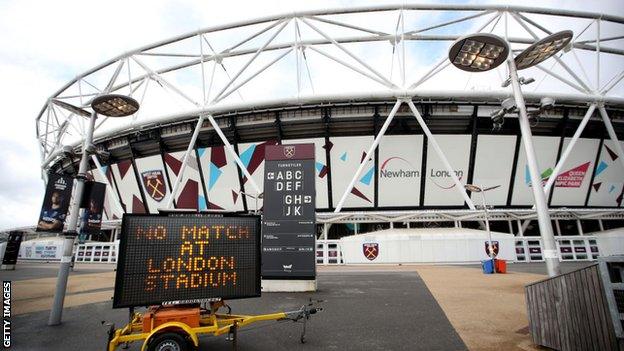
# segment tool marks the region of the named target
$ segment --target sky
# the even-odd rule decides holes
[[[0,168],[3,172],[0,184],[0,229],[4,229],[35,224],[43,200],[44,185],[40,175],[40,156],[35,133],[35,118],[50,95],[78,74],[104,61],[137,47],[199,29],[226,23],[271,15],[311,9],[337,8],[358,5],[397,4],[401,1],[340,1],[318,0],[311,1],[277,0],[249,1],[232,0],[224,1],[121,1],[115,0],[92,2],[62,0],[50,1],[6,0],[0,2],[0,92],[2,106],[0,137]],[[523,1],[505,1],[508,4],[600,12],[624,16],[624,8],[618,0],[588,1]],[[604,64],[603,70],[622,70],[622,61],[613,67]],[[446,3],[497,3],[493,1],[455,1]],[[480,82],[466,81],[466,85],[478,89]],[[245,93],[253,93],[260,86],[246,88]],[[177,77],[183,85],[184,77]],[[270,89],[280,89],[275,85]]]

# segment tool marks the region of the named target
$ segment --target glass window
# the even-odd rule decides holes
[[[600,231],[599,221],[597,220],[581,220],[581,224],[583,229],[584,234],[586,234]]]
[[[603,225],[605,230],[611,229],[620,228],[624,227],[624,220],[601,220],[603,221]]]
[[[579,235],[578,229],[577,225],[576,220],[559,220],[560,227],[562,236]]]

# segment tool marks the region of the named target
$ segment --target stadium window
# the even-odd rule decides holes
[[[592,233],[600,231],[600,226],[598,220],[581,220],[581,223],[584,234]]]
[[[510,233],[509,229],[509,225],[507,221],[490,221],[490,227],[491,231],[495,232],[506,233]]]
[[[393,227],[396,229],[402,229],[407,228],[407,223],[405,222],[393,222]]]
[[[579,231],[577,225],[576,220],[559,220],[559,224],[561,232],[561,235],[564,236],[579,235]]]
[[[462,228],[473,229],[480,229],[479,223],[476,221],[462,221],[461,224]]]
[[[539,231],[538,222],[534,220],[533,220],[531,221],[530,221],[523,233],[524,236],[538,236],[540,235]]]
[[[429,228],[437,228],[435,227],[444,228],[453,228],[455,227],[455,223],[452,221],[445,221],[443,222],[429,222],[430,225]]]
[[[620,228],[624,227],[624,220],[607,220],[603,219],[603,225],[605,230]]]

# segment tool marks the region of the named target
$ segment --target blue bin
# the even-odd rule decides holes
[[[493,274],[494,272],[494,261],[491,259],[487,260],[482,261],[482,269],[484,274]]]

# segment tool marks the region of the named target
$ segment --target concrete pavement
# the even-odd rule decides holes
[[[327,300],[324,313],[314,316],[309,327],[308,344],[298,344],[300,326],[293,323],[252,325],[240,332],[239,350],[321,350],[334,349],[357,350],[361,349],[408,350],[533,350],[527,328],[524,285],[544,278],[540,264],[512,264],[508,275],[485,275],[475,266],[374,265],[319,267],[318,284],[319,290],[313,294],[264,293],[262,298],[230,301],[235,313],[253,314],[296,309],[309,298]],[[33,279],[20,279],[21,266],[12,273],[13,287],[14,350],[54,350],[101,349],[105,343],[106,333],[100,322],[104,320],[114,322],[119,326],[127,319],[127,310],[113,310],[110,301],[113,294],[114,272],[111,266],[79,264],[75,272],[70,276],[62,326],[50,327],[46,325],[54,289],[55,275],[49,276],[50,265],[37,269],[36,265],[24,267],[27,278],[41,276]],[[202,338],[202,345],[211,350],[230,349],[231,345],[222,337]],[[564,270],[580,268],[583,264],[564,264]]]

